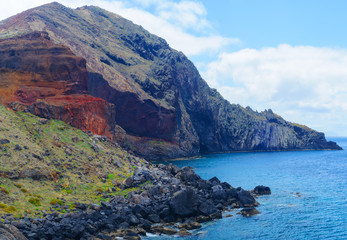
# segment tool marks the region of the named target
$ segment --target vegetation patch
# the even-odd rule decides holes
[[[43,212],[50,213],[54,211],[62,214],[71,211],[76,211],[76,202],[87,204],[99,204],[117,195],[126,196],[132,191],[140,191],[140,188],[122,189],[122,183],[127,177],[132,176],[136,168],[132,167],[130,163],[135,157],[107,140],[102,140],[80,130],[72,127],[61,121],[53,120],[45,120],[28,113],[10,111],[0,104],[0,120],[2,129],[7,131],[0,131],[0,139],[8,139],[6,150],[0,148],[0,173],[5,173],[0,175],[0,193],[3,197],[0,207],[0,215],[11,213],[16,217],[22,217],[26,214],[33,217],[38,216],[43,216]],[[22,146],[22,151],[15,150],[16,145]],[[95,151],[92,146],[98,146],[101,151]],[[138,163],[144,163],[139,158]]]

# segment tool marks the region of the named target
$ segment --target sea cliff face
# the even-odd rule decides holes
[[[53,43],[46,32],[33,32],[22,36],[0,40],[0,94],[2,103],[7,105],[16,110],[27,111],[42,117],[62,120],[67,123],[86,131],[91,131],[95,134],[104,135],[110,135],[110,129],[112,118],[112,106],[103,99],[94,97],[88,94],[88,73],[86,69],[86,62],[83,58],[75,56],[67,47]]]
[[[87,112],[105,109],[95,114],[102,120],[101,129],[93,125],[79,126],[67,117],[61,118],[77,127],[100,134],[108,132],[125,148],[148,159],[187,157],[203,153],[234,151],[254,151],[316,149],[341,149],[335,143],[326,141],[324,134],[300,125],[287,122],[270,110],[260,113],[228,102],[215,90],[210,88],[189,59],[182,53],[170,48],[166,41],[148,32],[141,27],[119,16],[96,7],[84,7],[73,10],[56,3],[52,3],[22,13],[0,23],[0,37],[8,41],[9,37],[30,33],[34,31],[47,32],[52,42],[74,55],[75,62],[67,63],[69,71],[77,72],[75,81],[66,80],[72,84],[69,91],[61,92],[62,96],[88,93],[91,99],[97,99],[98,107],[82,107],[84,114],[95,116]],[[6,66],[7,61],[5,57],[1,67],[6,71],[21,70],[21,66]],[[10,59],[12,48],[8,45],[4,53]],[[57,80],[62,75],[52,72],[50,79]],[[40,69],[30,69],[31,74],[41,74]],[[44,110],[36,111],[34,106],[30,105],[29,110],[36,114]],[[58,115],[64,115],[67,108],[63,108]],[[46,117],[58,118],[54,114]],[[46,108],[40,102],[41,110]],[[77,57],[80,62],[76,64]],[[33,91],[29,95],[35,95]],[[76,106],[72,102],[70,106]]]

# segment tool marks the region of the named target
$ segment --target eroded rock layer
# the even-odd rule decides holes
[[[75,56],[67,47],[53,43],[46,32],[34,32],[23,36],[0,40],[0,90],[1,102],[17,110],[28,111],[41,117],[52,118],[62,120],[74,126],[87,131],[91,131],[95,134],[106,135],[110,135],[110,128],[113,115],[112,106],[103,99],[94,97],[88,94],[88,73],[86,69],[86,62],[83,58]]]

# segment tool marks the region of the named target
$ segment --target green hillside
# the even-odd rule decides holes
[[[144,164],[143,160],[132,156],[103,137],[93,136],[72,127],[61,121],[43,119],[27,113],[11,111],[0,105],[0,215],[11,213],[16,216],[21,216],[25,213],[32,215],[42,215],[44,209],[48,213],[54,211],[62,213],[73,211],[78,203],[99,203],[115,195],[125,195],[136,188],[121,190],[124,179],[131,175],[135,168]]]

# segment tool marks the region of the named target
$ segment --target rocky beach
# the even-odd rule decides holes
[[[162,164],[156,165],[148,163],[135,162],[136,169],[133,176],[126,178],[123,183],[122,188],[138,187],[146,182],[151,183],[141,187],[136,191],[132,192],[126,197],[113,197],[107,202],[103,202],[99,205],[95,204],[88,205],[75,202],[76,212],[65,214],[60,214],[53,212],[49,214],[44,213],[41,218],[34,218],[14,219],[11,215],[2,217],[5,223],[0,225],[0,239],[28,239],[32,240],[41,239],[116,239],[120,236],[124,239],[139,239],[147,233],[185,236],[190,234],[189,230],[200,228],[202,223],[222,218],[223,211],[239,208],[241,214],[247,217],[259,213],[255,208],[259,204],[250,192],[240,188],[234,188],[225,182],[220,182],[217,177],[207,180],[202,179],[189,167],[180,168],[174,165],[166,166]],[[257,186],[252,193],[256,195],[271,194],[269,187]],[[18,234],[18,230],[25,235]]]

